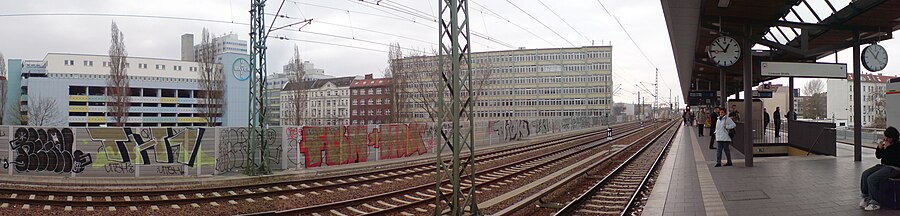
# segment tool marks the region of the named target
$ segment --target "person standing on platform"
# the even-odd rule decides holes
[[[774,122],[775,137],[780,137],[780,129],[782,121],[781,120],[780,107],[776,107],[776,109],[773,114]]]
[[[705,107],[704,109],[702,106],[698,112],[698,114],[696,120],[697,120],[696,125],[698,129],[699,133],[699,137],[703,137],[704,133],[703,134],[704,129],[704,125],[706,117]]]
[[[763,129],[763,135],[765,135],[767,128],[768,125],[770,121],[770,117],[766,109],[767,108],[763,108],[763,124],[764,128]]]
[[[731,117],[733,121],[738,122],[736,121],[741,121],[740,113],[737,109],[737,106],[735,105],[731,105],[731,110],[729,114],[728,112],[728,117]]]
[[[721,163],[722,152],[724,151],[726,156],[727,162],[724,166],[732,166],[732,162],[730,152],[730,145],[732,141],[733,135],[730,131],[736,127],[736,125],[730,117],[726,117],[726,111],[722,108],[719,112],[719,118],[718,116],[717,121],[714,137],[718,144],[717,155],[717,162],[715,167],[719,167],[722,166]]]
[[[874,199],[874,193],[881,193],[888,192],[893,193],[893,191],[883,191],[883,188],[878,188],[883,181],[888,181],[889,178],[897,176],[900,172],[900,133],[895,127],[888,127],[884,132],[884,137],[882,141],[876,148],[875,154],[877,158],[881,159],[881,163],[874,166],[863,172],[861,180],[861,190],[863,198],[859,205],[862,208],[867,211],[877,210],[880,209],[880,203]]]
[[[689,125],[690,115],[690,106],[686,107],[683,113],[684,125]]]
[[[710,124],[711,136],[712,136],[709,140],[709,149],[716,149],[714,146],[715,139],[715,135],[713,131],[716,129],[716,126],[718,114],[721,109],[722,108],[718,106],[714,108],[714,112],[710,112],[708,117],[710,120]]]

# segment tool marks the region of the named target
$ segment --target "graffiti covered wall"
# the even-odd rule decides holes
[[[285,139],[289,146],[298,146],[298,154],[296,165],[300,168],[310,168],[324,166],[332,166],[377,160],[401,158],[428,153],[434,146],[431,134],[432,129],[428,124],[418,123],[394,124],[364,126],[360,125],[336,126],[319,126],[285,127]]]

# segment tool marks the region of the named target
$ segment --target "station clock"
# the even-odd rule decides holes
[[[727,36],[721,36],[713,40],[713,41],[707,48],[707,53],[713,62],[720,66],[725,67],[731,66],[735,64],[740,58],[741,54],[741,49],[740,45],[734,38]]]
[[[862,58],[861,60],[864,67],[868,70],[872,72],[880,71],[884,69],[888,62],[888,55],[885,49],[881,46],[877,44],[872,44],[863,49],[862,54]]]

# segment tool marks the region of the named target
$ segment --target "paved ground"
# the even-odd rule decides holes
[[[852,145],[837,144],[838,157],[822,156],[767,157],[754,159],[754,167],[744,167],[742,159],[734,159],[735,167],[712,167],[715,163],[715,151],[708,149],[708,136],[696,137],[696,128],[683,127],[677,136],[644,211],[644,215],[900,215],[900,210],[884,209],[872,212],[863,211],[857,207],[859,199],[859,177],[864,170],[878,162],[874,157],[874,149],[863,148],[863,162],[853,162]],[[732,153],[735,158],[742,158],[741,154],[732,148]]]

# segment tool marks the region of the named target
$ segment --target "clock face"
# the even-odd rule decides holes
[[[708,47],[707,52],[712,61],[716,63],[717,65],[727,67],[735,64],[740,58],[741,52],[741,48],[739,43],[734,39],[730,37],[726,36],[720,36],[713,41]]]
[[[885,49],[881,46],[876,44],[872,44],[864,49],[862,55],[862,63],[864,67],[868,70],[872,72],[880,71],[884,69],[888,62],[888,55]]]
[[[251,71],[249,62],[245,59],[241,58],[239,58],[234,61],[232,68],[233,74],[235,78],[241,81],[244,81],[250,78]]]

